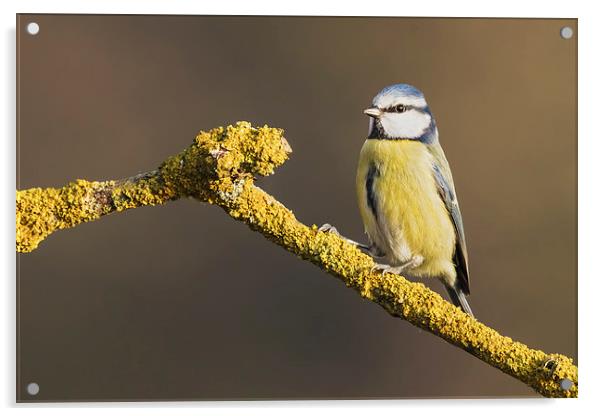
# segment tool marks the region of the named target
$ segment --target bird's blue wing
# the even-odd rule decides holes
[[[464,293],[469,294],[469,284],[468,261],[467,251],[463,223],[459,206],[457,200],[450,168],[440,147],[437,143],[437,149],[432,153],[434,157],[433,172],[440,196],[445,204],[455,229],[456,233],[456,245],[454,255],[454,261],[456,268],[459,287]]]

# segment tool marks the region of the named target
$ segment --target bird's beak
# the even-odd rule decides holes
[[[382,111],[379,108],[375,107],[371,107],[364,110],[364,114],[374,118],[378,118],[382,115]]]

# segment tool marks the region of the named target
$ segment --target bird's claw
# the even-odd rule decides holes
[[[380,271],[381,273],[381,275],[383,275],[388,272],[391,272],[393,268],[390,265],[375,263],[373,267],[371,268],[371,272]]]
[[[340,236],[340,235],[336,228],[330,224],[326,223],[324,224],[318,228],[318,231],[335,234]]]
[[[409,270],[413,270],[414,268],[418,267],[423,263],[424,259],[421,255],[416,255],[409,260],[402,264],[396,266],[392,266],[387,264],[383,264],[375,263],[371,270],[372,271],[378,270],[382,271],[382,274],[388,273],[400,275],[405,272]]]

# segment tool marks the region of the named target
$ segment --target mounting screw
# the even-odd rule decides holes
[[[571,389],[573,385],[573,383],[570,379],[566,378],[563,378],[560,382],[560,387],[561,389],[566,391]]]
[[[26,27],[26,31],[31,35],[36,35],[39,33],[40,29],[39,25],[35,22],[29,22]]]
[[[40,390],[40,388],[38,384],[34,382],[30,383],[29,383],[26,388],[28,394],[32,396],[34,396],[38,394]]]
[[[563,27],[562,27],[560,31],[560,34],[563,39],[567,39],[567,40],[573,37],[573,30],[571,27],[567,26]]]

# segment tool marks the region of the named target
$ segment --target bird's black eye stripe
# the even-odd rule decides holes
[[[390,107],[385,110],[387,112],[398,113],[402,113],[414,107],[406,105],[400,104],[399,105],[393,106]]]

